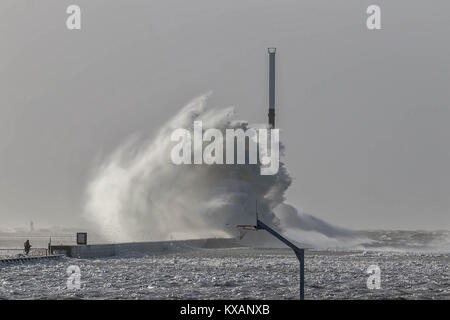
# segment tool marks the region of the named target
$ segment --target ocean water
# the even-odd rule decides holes
[[[59,260],[7,265],[0,265],[0,299],[299,299],[299,267],[297,259],[290,249],[235,248],[233,249],[206,249],[155,256],[132,254],[125,256],[96,259],[77,259],[63,258]],[[450,278],[449,273],[450,257],[448,253],[422,252],[308,250],[305,254],[305,299],[450,299]],[[366,283],[369,275],[366,271],[370,265],[378,265],[381,271],[381,289],[368,289]],[[74,265],[79,267],[81,276],[79,289],[69,289],[67,285],[68,276],[66,272],[68,267]]]

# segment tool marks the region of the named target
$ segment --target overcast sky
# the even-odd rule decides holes
[[[236,106],[239,117],[254,122],[265,122],[267,117],[267,46],[277,46],[277,126],[282,130],[281,137],[286,146],[286,164],[295,180],[288,193],[289,202],[316,216],[348,228],[431,229],[450,229],[450,87],[449,1],[292,0],[265,1],[261,0],[103,0],[42,1],[2,0],[0,4],[0,226],[23,226],[33,220],[37,227],[44,225],[80,225],[83,193],[95,160],[102,154],[107,154],[134,132],[150,135],[190,99],[210,90],[214,92],[209,103],[214,106]],[[66,9],[69,4],[79,4],[82,10],[82,31],[70,31],[65,27]],[[369,31],[365,25],[367,6],[375,3],[382,7],[382,31]]]

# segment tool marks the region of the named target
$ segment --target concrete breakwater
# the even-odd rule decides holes
[[[62,245],[52,246],[51,249],[52,254],[61,254],[75,258],[94,258],[107,257],[135,253],[149,254],[152,255],[169,253],[183,251],[205,249],[243,247],[233,238],[210,238],[208,239],[178,240],[174,241],[141,242],[127,243],[104,244],[82,245]]]
[[[10,258],[0,259],[0,264],[4,264],[21,263],[37,261],[58,259],[62,257],[65,255],[58,254],[54,254],[56,255],[40,256],[29,256]]]

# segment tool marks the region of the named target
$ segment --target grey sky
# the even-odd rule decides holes
[[[450,229],[450,150],[448,146],[450,135],[450,44],[448,40],[450,3],[446,1],[277,0],[225,0],[74,1],[48,0],[42,1],[2,0],[0,8],[0,226],[23,225],[33,219],[36,225],[63,225],[80,224],[84,188],[95,160],[101,154],[106,154],[131,134],[138,132],[149,135],[190,99],[210,90],[215,91],[209,103],[215,106],[236,105],[239,117],[254,122],[265,122],[267,117],[267,46],[277,46],[277,126],[282,129],[281,137],[285,144],[287,166],[295,180],[288,194],[288,201],[316,216],[345,227],[358,228]],[[65,28],[66,6],[77,3],[82,8],[82,31],[70,31]],[[368,31],[365,25],[367,5],[378,3],[382,10],[382,31]]]

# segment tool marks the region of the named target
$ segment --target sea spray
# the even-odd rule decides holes
[[[285,201],[285,194],[292,180],[281,160],[277,174],[265,176],[260,174],[260,164],[212,165],[176,165],[169,159],[175,142],[171,141],[171,133],[178,128],[184,128],[192,132],[194,121],[202,121],[203,129],[216,128],[223,132],[227,129],[249,129],[249,122],[236,120],[233,108],[206,108],[208,93],[193,100],[183,108],[158,131],[154,138],[145,140],[134,137],[120,146],[95,170],[92,178],[87,187],[84,216],[97,227],[103,235],[113,241],[135,241],[181,239],[209,237],[237,236],[236,224],[255,224],[255,205],[257,201],[259,214],[265,222],[281,229],[287,227],[272,211]],[[301,221],[293,220],[292,228],[302,230]],[[280,155],[284,146],[280,143]],[[340,237],[348,234],[333,234]]]

